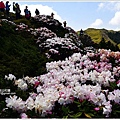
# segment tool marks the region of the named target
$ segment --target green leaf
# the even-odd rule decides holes
[[[62,112],[63,110],[64,114],[68,114],[70,110],[69,111],[69,107],[62,106]]]
[[[88,118],[92,118],[89,114],[85,113],[83,114]]]
[[[73,101],[75,102],[74,103],[79,104],[81,103],[77,101]]]
[[[67,116],[63,116],[63,118],[68,118],[68,114]]]
[[[86,100],[83,100],[82,105],[86,104],[85,105],[87,104]]]
[[[94,117],[94,114],[90,113],[88,114],[93,117]]]
[[[70,116],[70,117],[75,118],[77,118],[81,116],[82,114],[82,112],[78,112],[77,114],[71,115]]]
[[[116,111],[114,112],[120,113],[120,111]]]

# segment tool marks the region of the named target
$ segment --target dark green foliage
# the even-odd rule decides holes
[[[113,45],[110,41],[106,42],[105,43],[105,39],[103,37],[99,44],[99,48],[108,49],[112,50],[113,51],[119,51],[119,49],[117,45]]]
[[[115,31],[117,32],[113,31],[111,31],[107,33],[110,39],[114,40],[117,44],[120,43],[120,31]]]
[[[97,44],[93,42],[90,36],[86,35],[80,35],[79,38],[81,41],[84,47],[88,47],[91,46],[96,47],[97,45]]]
[[[100,48],[105,48],[106,47],[105,43],[106,45],[105,40],[103,37],[99,44]]]
[[[10,73],[14,74],[17,77],[22,77],[23,75],[26,76],[26,75],[33,76],[39,75],[45,72],[46,71],[45,66],[46,62],[48,61],[44,55],[44,54],[40,53],[39,49],[34,41],[34,35],[33,37],[30,33],[23,31],[25,32],[19,31],[15,31],[15,26],[11,25],[10,25],[7,23],[2,22],[2,27],[0,27],[0,63],[0,77],[4,77],[2,76],[7,75]]]
[[[20,118],[20,116],[17,111],[13,110],[9,108],[5,110],[2,110],[0,117],[1,118],[8,118],[6,119],[11,118],[15,118],[13,119],[18,118]]]
[[[17,24],[23,23],[29,26],[30,28],[31,24],[30,20],[28,20],[24,18],[16,20],[13,21]]]
[[[92,104],[88,101],[87,100],[83,100],[79,101],[81,100],[75,98],[74,102],[70,104],[64,105],[60,105],[57,101],[54,108],[52,112],[52,115],[48,115],[49,118],[53,118],[54,115],[54,118],[99,118],[99,117],[103,118],[104,116],[102,113],[102,108],[98,111],[96,112],[94,109],[96,106]]]

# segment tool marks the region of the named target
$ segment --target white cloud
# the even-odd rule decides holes
[[[100,19],[96,19],[95,22],[94,22],[89,26],[92,27],[98,27],[103,24],[103,21]]]
[[[41,15],[44,15],[42,14],[47,15],[51,15],[52,11],[54,14],[54,18],[60,21],[61,22],[63,22],[62,18],[59,16],[57,12],[50,7],[48,6],[44,6],[40,4],[30,5],[25,4],[21,5],[18,3],[20,6],[21,11],[21,15],[24,15],[24,12],[25,6],[28,6],[28,10],[30,10],[31,14],[31,16],[35,16],[35,12],[36,8],[39,10]],[[10,2],[11,6],[10,10],[11,8],[11,12],[13,12],[12,2]]]
[[[108,2],[104,2],[103,4],[103,2],[99,4],[98,5],[98,10],[103,10],[116,11],[120,10],[120,2],[114,1],[110,1]]]
[[[117,2],[114,7],[115,10],[120,10],[120,2]]]
[[[114,16],[109,22],[109,24],[114,25],[120,25],[120,11],[116,12]]]
[[[104,3],[100,3],[98,6],[98,10],[102,9],[102,7],[103,9],[105,4]]]

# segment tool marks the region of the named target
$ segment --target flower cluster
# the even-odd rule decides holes
[[[62,52],[66,55],[68,54],[68,50],[71,50],[71,53],[73,53],[73,50],[76,52],[80,51],[80,48],[78,47],[76,47],[81,45],[81,43],[82,42],[78,41],[78,37],[76,32],[72,29],[69,27],[65,28],[70,32],[66,34],[65,33],[65,38],[56,37],[58,36],[53,32],[47,28],[46,27],[42,27],[33,29],[34,28],[28,28],[28,25],[24,24],[25,23],[21,23],[18,25],[14,24],[16,25],[16,30],[19,31],[27,31],[31,33],[31,34],[35,36],[35,40],[37,44],[38,44],[41,49],[41,50],[45,50],[45,54],[47,55],[47,58],[53,57],[53,59],[55,54],[61,56],[59,55],[64,56],[61,53]],[[38,15],[33,18],[35,21],[44,22],[49,25],[53,25],[57,26],[60,25],[60,26],[63,24],[59,23],[59,21],[54,19],[49,16],[43,15]],[[5,20],[3,18],[3,22],[4,21],[10,22],[11,21]],[[63,51],[61,50],[64,49]],[[77,42],[77,46],[76,45]]]
[[[79,51],[79,48],[73,43],[72,39],[68,38],[67,38],[53,37],[55,38],[48,39],[43,43],[39,45],[39,47],[43,48],[41,47],[48,48],[52,48],[59,49],[59,47],[65,49],[65,48],[68,49],[73,50],[78,49]]]
[[[21,115],[21,119],[25,119],[29,117],[25,114],[27,113],[21,113],[20,117]]]
[[[66,27],[66,28],[69,32],[70,33],[66,33],[65,36],[65,37],[70,38],[75,42],[77,43],[79,41],[77,33],[71,28],[70,27]]]
[[[19,99],[15,94],[14,96],[10,96],[10,98],[7,97],[5,102],[7,103],[6,106],[13,109],[14,110],[16,110],[20,112],[20,113],[26,111],[27,109],[24,101],[19,97]]]
[[[40,27],[42,28],[37,28],[32,31],[31,34],[32,34],[37,37],[37,43],[40,42],[42,41],[40,40],[45,40],[49,38],[50,38],[58,36],[53,32],[45,27]]]
[[[42,49],[45,48],[43,49],[48,49],[48,52],[45,54],[49,57],[48,58],[52,57],[50,56],[55,54],[60,56],[61,55],[62,57],[62,53],[68,55],[68,50],[69,52],[72,51],[76,51],[76,52],[80,51],[80,48],[79,48],[74,44],[72,39],[68,38],[67,38],[53,37],[55,38],[48,39],[42,43],[40,45],[39,43],[39,47]]]
[[[46,15],[36,15],[36,17],[35,15],[33,19],[36,21],[37,21],[41,22],[46,23],[46,24],[52,26],[50,25],[61,26],[62,25],[59,21],[52,18],[50,17],[52,16]]]
[[[24,24],[25,23],[21,23],[18,25],[17,26],[16,30],[24,30],[28,29],[28,25]]]
[[[12,74],[7,75],[9,76],[5,75],[5,79],[10,80],[16,80],[16,77]]]
[[[2,19],[1,21],[5,22],[11,25],[15,25],[15,26],[17,25],[13,22],[6,19]]]
[[[30,94],[29,98],[25,101],[23,101],[19,98],[18,100],[16,96],[12,97],[6,99],[7,107],[20,111],[23,107],[23,110],[33,110],[33,108],[35,108],[35,112],[41,114],[41,116],[44,116],[48,114],[52,114],[52,109],[54,108],[56,100],[60,105],[64,105],[68,104],[73,103],[74,99],[76,98],[80,100],[80,101],[87,100],[96,106],[95,111],[99,111],[100,107],[101,109],[102,107],[103,113],[106,117],[110,117],[109,116],[112,111],[112,101],[113,101],[118,104],[120,103],[120,90],[118,89],[113,91],[109,91],[109,89],[105,89],[111,85],[109,84],[120,80],[115,78],[116,74],[120,72],[118,68],[119,64],[114,64],[114,68],[112,63],[106,62],[105,59],[110,62],[111,56],[115,59],[115,60],[120,61],[120,59],[119,52],[114,52],[114,53],[109,50],[107,50],[99,49],[98,52],[94,53],[89,53],[89,52],[85,55],[80,54],[82,53],[75,53],[70,57],[62,61],[55,61],[50,63],[46,63],[46,66],[48,73],[33,78],[28,76],[23,79],[29,84],[27,85],[32,84],[36,90],[36,93],[30,93]],[[93,59],[91,59],[97,56],[98,58],[99,56],[99,60]],[[119,79],[120,75],[120,74],[119,73],[118,77]],[[100,56],[105,56],[103,60],[103,57]]]
[[[49,49],[49,52],[53,54],[59,54],[59,51],[58,51],[54,49]]]
[[[23,79],[17,79],[19,80],[15,80],[15,85],[19,86],[17,87],[20,88],[22,90],[27,90],[28,85],[26,83]]]
[[[108,99],[114,101],[116,103],[120,104],[120,90],[118,89],[116,90],[115,90],[111,92],[109,92]]]
[[[5,75],[5,79],[10,81],[14,80],[15,85],[20,89],[29,92],[29,87],[32,88],[33,92],[30,92],[28,98],[24,101],[16,95],[12,96],[6,98],[5,102],[7,107],[17,111],[20,113],[21,118],[29,118],[26,114],[28,110],[39,114],[44,117],[48,114],[52,114],[56,101],[59,105],[64,106],[73,103],[75,99],[80,101],[84,101],[84,100],[88,101],[95,106],[94,111],[98,111],[102,108],[103,115],[109,117],[112,111],[113,103],[120,105],[120,89],[119,91],[120,83],[120,52],[113,52],[110,50],[100,49],[97,51],[90,49],[86,50],[87,53],[83,55],[79,52],[80,48],[76,46],[76,40],[78,40],[77,34],[70,28],[65,28],[70,32],[67,34],[65,34],[65,38],[56,37],[58,36],[55,33],[48,29],[44,27],[34,29],[30,28],[28,30],[28,26],[22,23],[19,25],[17,25],[12,22],[5,19],[1,20],[10,24],[16,25],[16,30],[27,30],[37,38],[37,42],[40,48],[46,50],[45,52],[49,59],[53,55],[59,55],[63,56],[62,53],[69,53],[66,51],[76,51],[80,53],[75,53],[71,56],[63,60],[56,61],[52,62],[46,64],[47,73],[36,77],[27,77],[21,78],[17,80],[15,76],[11,74]],[[46,23],[48,25],[55,25],[57,26],[62,24],[58,21],[54,19],[49,16],[41,15],[36,15],[33,19],[37,21]],[[113,85],[111,88],[111,84],[116,84],[116,89],[113,89]],[[77,43],[81,44],[80,42]]]

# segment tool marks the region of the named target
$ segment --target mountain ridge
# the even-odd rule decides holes
[[[120,38],[119,40],[120,36],[120,31],[109,30],[105,29],[99,29],[93,28],[89,28],[85,30],[85,33],[90,36],[95,43],[99,44],[103,37],[107,43],[109,40],[111,43],[115,45],[118,44],[120,45]],[[117,33],[117,38],[116,36]]]

